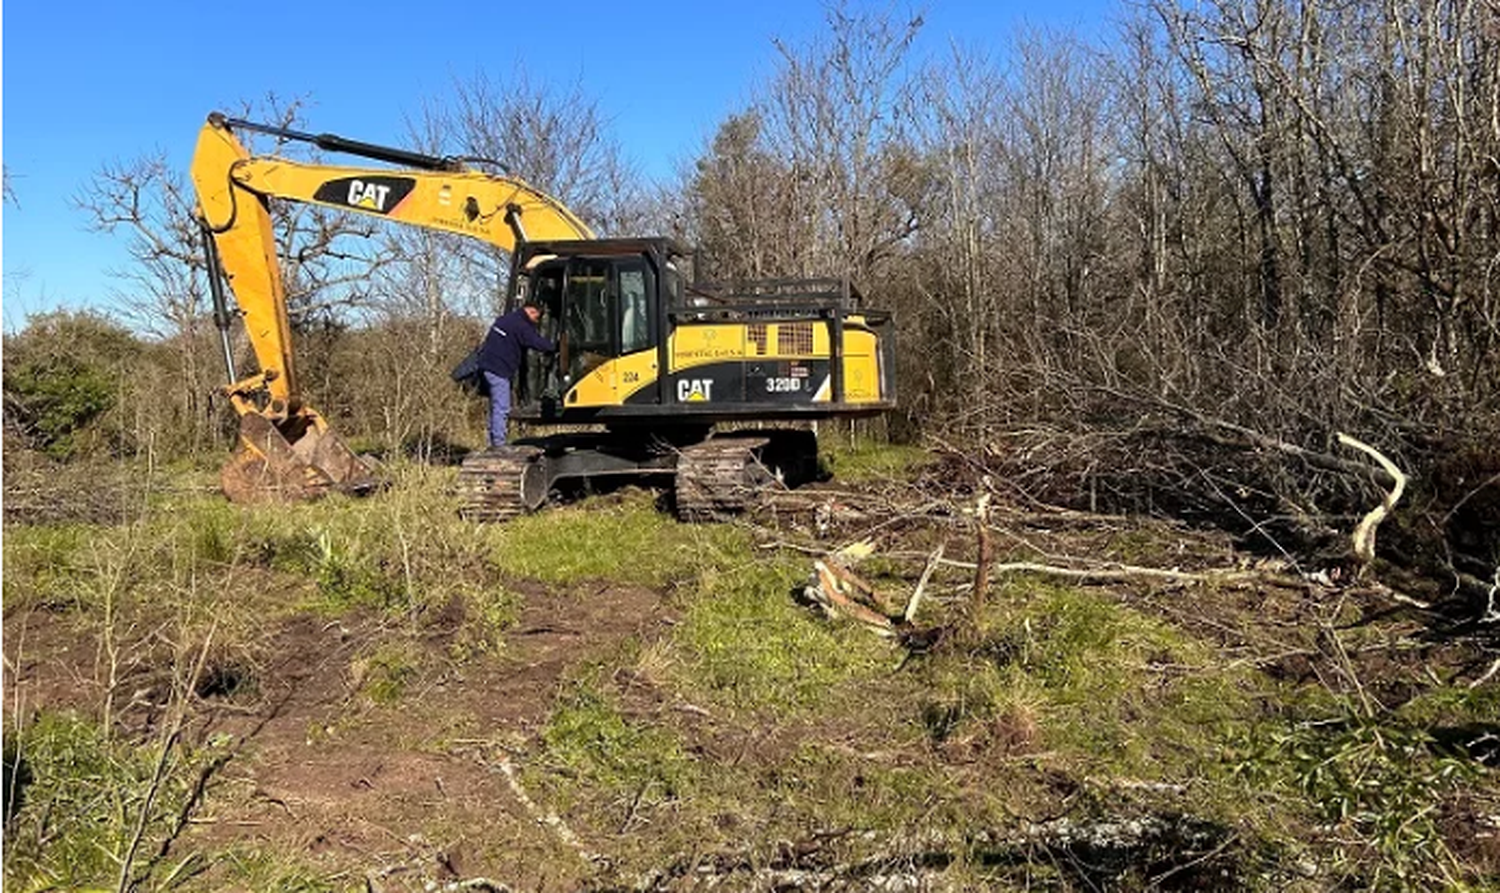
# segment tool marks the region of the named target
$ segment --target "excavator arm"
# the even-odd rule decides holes
[[[197,192],[219,323],[227,326],[228,313],[215,266],[221,268],[232,289],[259,367],[253,375],[240,378],[225,347],[231,382],[225,390],[241,419],[239,445],[221,477],[225,492],[232,500],[246,502],[314,497],[330,490],[359,491],[375,486],[370,471],[328,427],[324,419],[301,400],[291,342],[291,328],[268,200],[274,198],[327,206],[428,229],[473,237],[513,253],[521,242],[594,238],[588,227],[557,200],[515,178],[465,169],[461,161],[372,145],[329,135],[314,135],[213,115],[201,129],[190,174]],[[273,156],[252,156],[235,134],[236,130],[257,131],[402,166],[393,169],[299,163]]]

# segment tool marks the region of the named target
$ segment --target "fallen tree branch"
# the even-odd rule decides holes
[[[498,769],[505,779],[512,794],[536,823],[549,830],[562,842],[577,852],[585,862],[598,863],[605,859],[602,855],[591,850],[581,841],[564,820],[550,810],[545,810],[533,800],[522,786],[517,772],[508,754],[502,754],[500,761],[489,764],[493,768]]]
[[[888,636],[894,634],[894,625],[890,618],[855,601],[844,593],[840,579],[823,560],[814,562],[814,579],[804,590],[805,596],[811,601],[821,606],[829,614],[842,613],[870,627],[877,633]]]
[[[1178,405],[1167,401],[1157,400],[1157,404],[1174,411],[1187,415],[1206,427],[1215,428],[1238,435],[1244,443],[1264,449],[1272,450],[1301,459],[1310,465],[1327,470],[1359,475],[1379,472],[1372,467],[1325,453],[1312,450],[1268,436],[1252,429],[1221,419],[1204,415],[1187,407]],[[1394,476],[1382,483],[1394,484],[1396,480]],[[1393,466],[1387,467],[1383,466],[1388,474],[1393,470]]]
[[[903,614],[903,620],[910,625],[913,620],[926,588],[933,574],[943,559],[944,547],[941,543],[930,557],[916,586]]]
[[[1393,485],[1379,505],[1364,516],[1352,535],[1352,550],[1364,565],[1374,560],[1376,531],[1379,525],[1388,515],[1403,494],[1408,479],[1393,462],[1374,448],[1342,432],[1337,434],[1338,443],[1365,453],[1377,461],[1393,481]]]
[[[1472,689],[1476,689],[1500,672],[1500,658],[1497,658],[1491,665],[1487,671],[1469,683],[1468,688]]]
[[[822,568],[839,580],[852,598],[881,615],[888,617],[893,613],[893,609],[871,584],[856,575],[830,556],[821,561]]]
[[[1258,571],[1221,570],[1200,572],[1190,572],[1116,564],[1095,568],[1078,568],[1032,562],[1008,562],[991,566],[991,576],[1006,573],[1037,573],[1096,583],[1109,583],[1124,582],[1142,578],[1159,579],[1171,582],[1200,583],[1234,583],[1254,581],[1292,582],[1287,578]],[[976,563],[950,559],[941,559],[940,564],[963,569],[977,569]],[[1298,579],[1299,584],[1307,580]]]

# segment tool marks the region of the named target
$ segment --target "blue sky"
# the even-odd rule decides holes
[[[306,128],[379,143],[400,144],[407,120],[424,102],[447,98],[453,82],[483,71],[500,78],[523,67],[534,84],[574,87],[598,101],[627,157],[652,177],[668,178],[678,163],[691,159],[724,116],[743,107],[775,68],[774,37],[796,44],[815,36],[824,24],[824,6],[815,0],[761,0],[755,3],[613,2],[438,4],[306,0],[301,3],[11,0],[3,5],[0,149],[18,203],[3,208],[3,323],[8,332],[23,326],[26,315],[55,307],[110,307],[111,271],[126,267],[125,237],[91,233],[72,203],[102,165],[160,152],[185,172],[198,128],[207,112],[266,96],[307,97]],[[998,49],[1021,23],[1096,32],[1111,6],[1108,0],[1024,0],[1010,4],[980,0],[928,0],[920,3],[882,3],[872,8],[925,16],[917,53],[939,52],[951,42]]]

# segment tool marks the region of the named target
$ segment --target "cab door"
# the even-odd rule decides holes
[[[568,388],[565,403],[569,409],[613,405],[617,402],[618,376],[612,360],[618,355],[618,331],[616,302],[611,299],[612,264],[607,258],[571,258],[567,264],[562,305],[564,334],[559,343],[560,361]]]
[[[657,362],[655,349],[654,275],[644,256],[618,258],[573,258],[568,262],[563,305],[565,341],[559,345],[570,388],[566,401],[568,407],[614,406],[655,381]]]
[[[649,398],[654,402],[654,385],[658,376],[657,327],[656,312],[657,291],[653,269],[642,256],[616,260],[614,267],[614,277],[611,291],[618,335],[616,397],[617,403],[638,402]]]

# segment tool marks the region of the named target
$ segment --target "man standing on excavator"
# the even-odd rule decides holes
[[[507,420],[510,412],[513,379],[521,367],[525,348],[548,353],[555,352],[556,346],[536,329],[543,311],[538,304],[528,300],[520,309],[499,316],[494,322],[480,348],[478,361],[488,387],[491,403],[489,423],[489,446],[494,447],[505,445]]]

